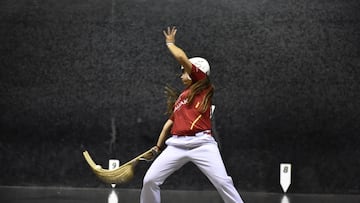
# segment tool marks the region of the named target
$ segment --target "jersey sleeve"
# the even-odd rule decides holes
[[[169,120],[174,121],[174,113],[172,113],[169,118]]]
[[[206,73],[203,72],[197,67],[193,64],[192,63],[192,68],[190,76],[191,78],[194,83],[198,81],[206,78],[207,77]]]

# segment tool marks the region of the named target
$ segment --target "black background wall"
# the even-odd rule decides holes
[[[87,149],[96,161],[106,166],[108,158],[116,158],[124,162],[153,146],[165,120],[165,99],[163,87],[168,84],[181,89],[178,77],[179,67],[166,48],[161,31],[171,24],[178,27],[177,44],[191,56],[203,56],[210,61],[212,68],[211,78],[216,87],[214,102],[217,107],[215,113],[215,126],[220,138],[221,150],[225,164],[238,189],[244,191],[263,191],[280,192],[279,177],[279,164],[283,162],[293,163],[293,182],[288,192],[359,193],[360,171],[359,105],[360,97],[359,73],[360,63],[360,4],[358,0],[316,0],[312,1],[298,0],[155,0],[92,0],[52,1],[2,0],[0,4],[0,60],[1,64],[0,99],[1,111],[0,134],[0,185],[31,185],[89,187],[107,187],[92,174],[82,156],[82,151]],[[198,169],[189,164],[168,179],[162,188],[173,189],[212,189],[211,185]],[[139,163],[134,181],[117,187],[140,188],[148,163]]]

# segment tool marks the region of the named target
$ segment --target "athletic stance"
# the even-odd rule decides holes
[[[207,177],[218,191],[225,203],[241,203],[243,202],[233,183],[232,179],[227,173],[216,142],[211,133],[211,120],[210,116],[211,100],[213,95],[214,89],[209,79],[210,67],[208,63],[205,59],[198,57],[189,59],[182,49],[175,45],[175,36],[178,29],[168,27],[167,30],[163,31],[168,49],[181,66],[182,72],[181,79],[185,88],[175,101],[168,98],[168,111],[170,105],[171,113],[170,118],[166,121],[160,134],[156,145],[152,148],[159,153],[163,147],[164,141],[167,146],[161,154],[157,157],[148,170],[143,180],[143,186],[140,198],[140,203],[160,203],[160,185],[173,173],[189,161],[194,163]],[[171,136],[165,141],[170,132]]]

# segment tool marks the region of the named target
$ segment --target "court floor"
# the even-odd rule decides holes
[[[84,202],[89,203],[135,203],[139,202],[140,189],[86,188],[54,187],[12,187],[0,186],[0,202],[5,203],[80,203]],[[245,192],[239,191],[245,203],[360,203],[360,195],[321,194],[303,194],[289,193],[287,194],[279,193]],[[161,194],[163,203],[222,203],[221,199],[218,195],[216,191],[195,191],[173,190],[163,190]]]

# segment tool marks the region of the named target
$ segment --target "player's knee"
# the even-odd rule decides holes
[[[228,177],[217,179],[216,184],[215,182],[215,187],[219,189],[226,188],[230,186],[228,185],[233,185],[233,183],[232,178],[228,176]]]
[[[150,176],[146,175],[143,180],[143,186],[146,187],[155,187],[159,184],[157,184],[155,178]]]

